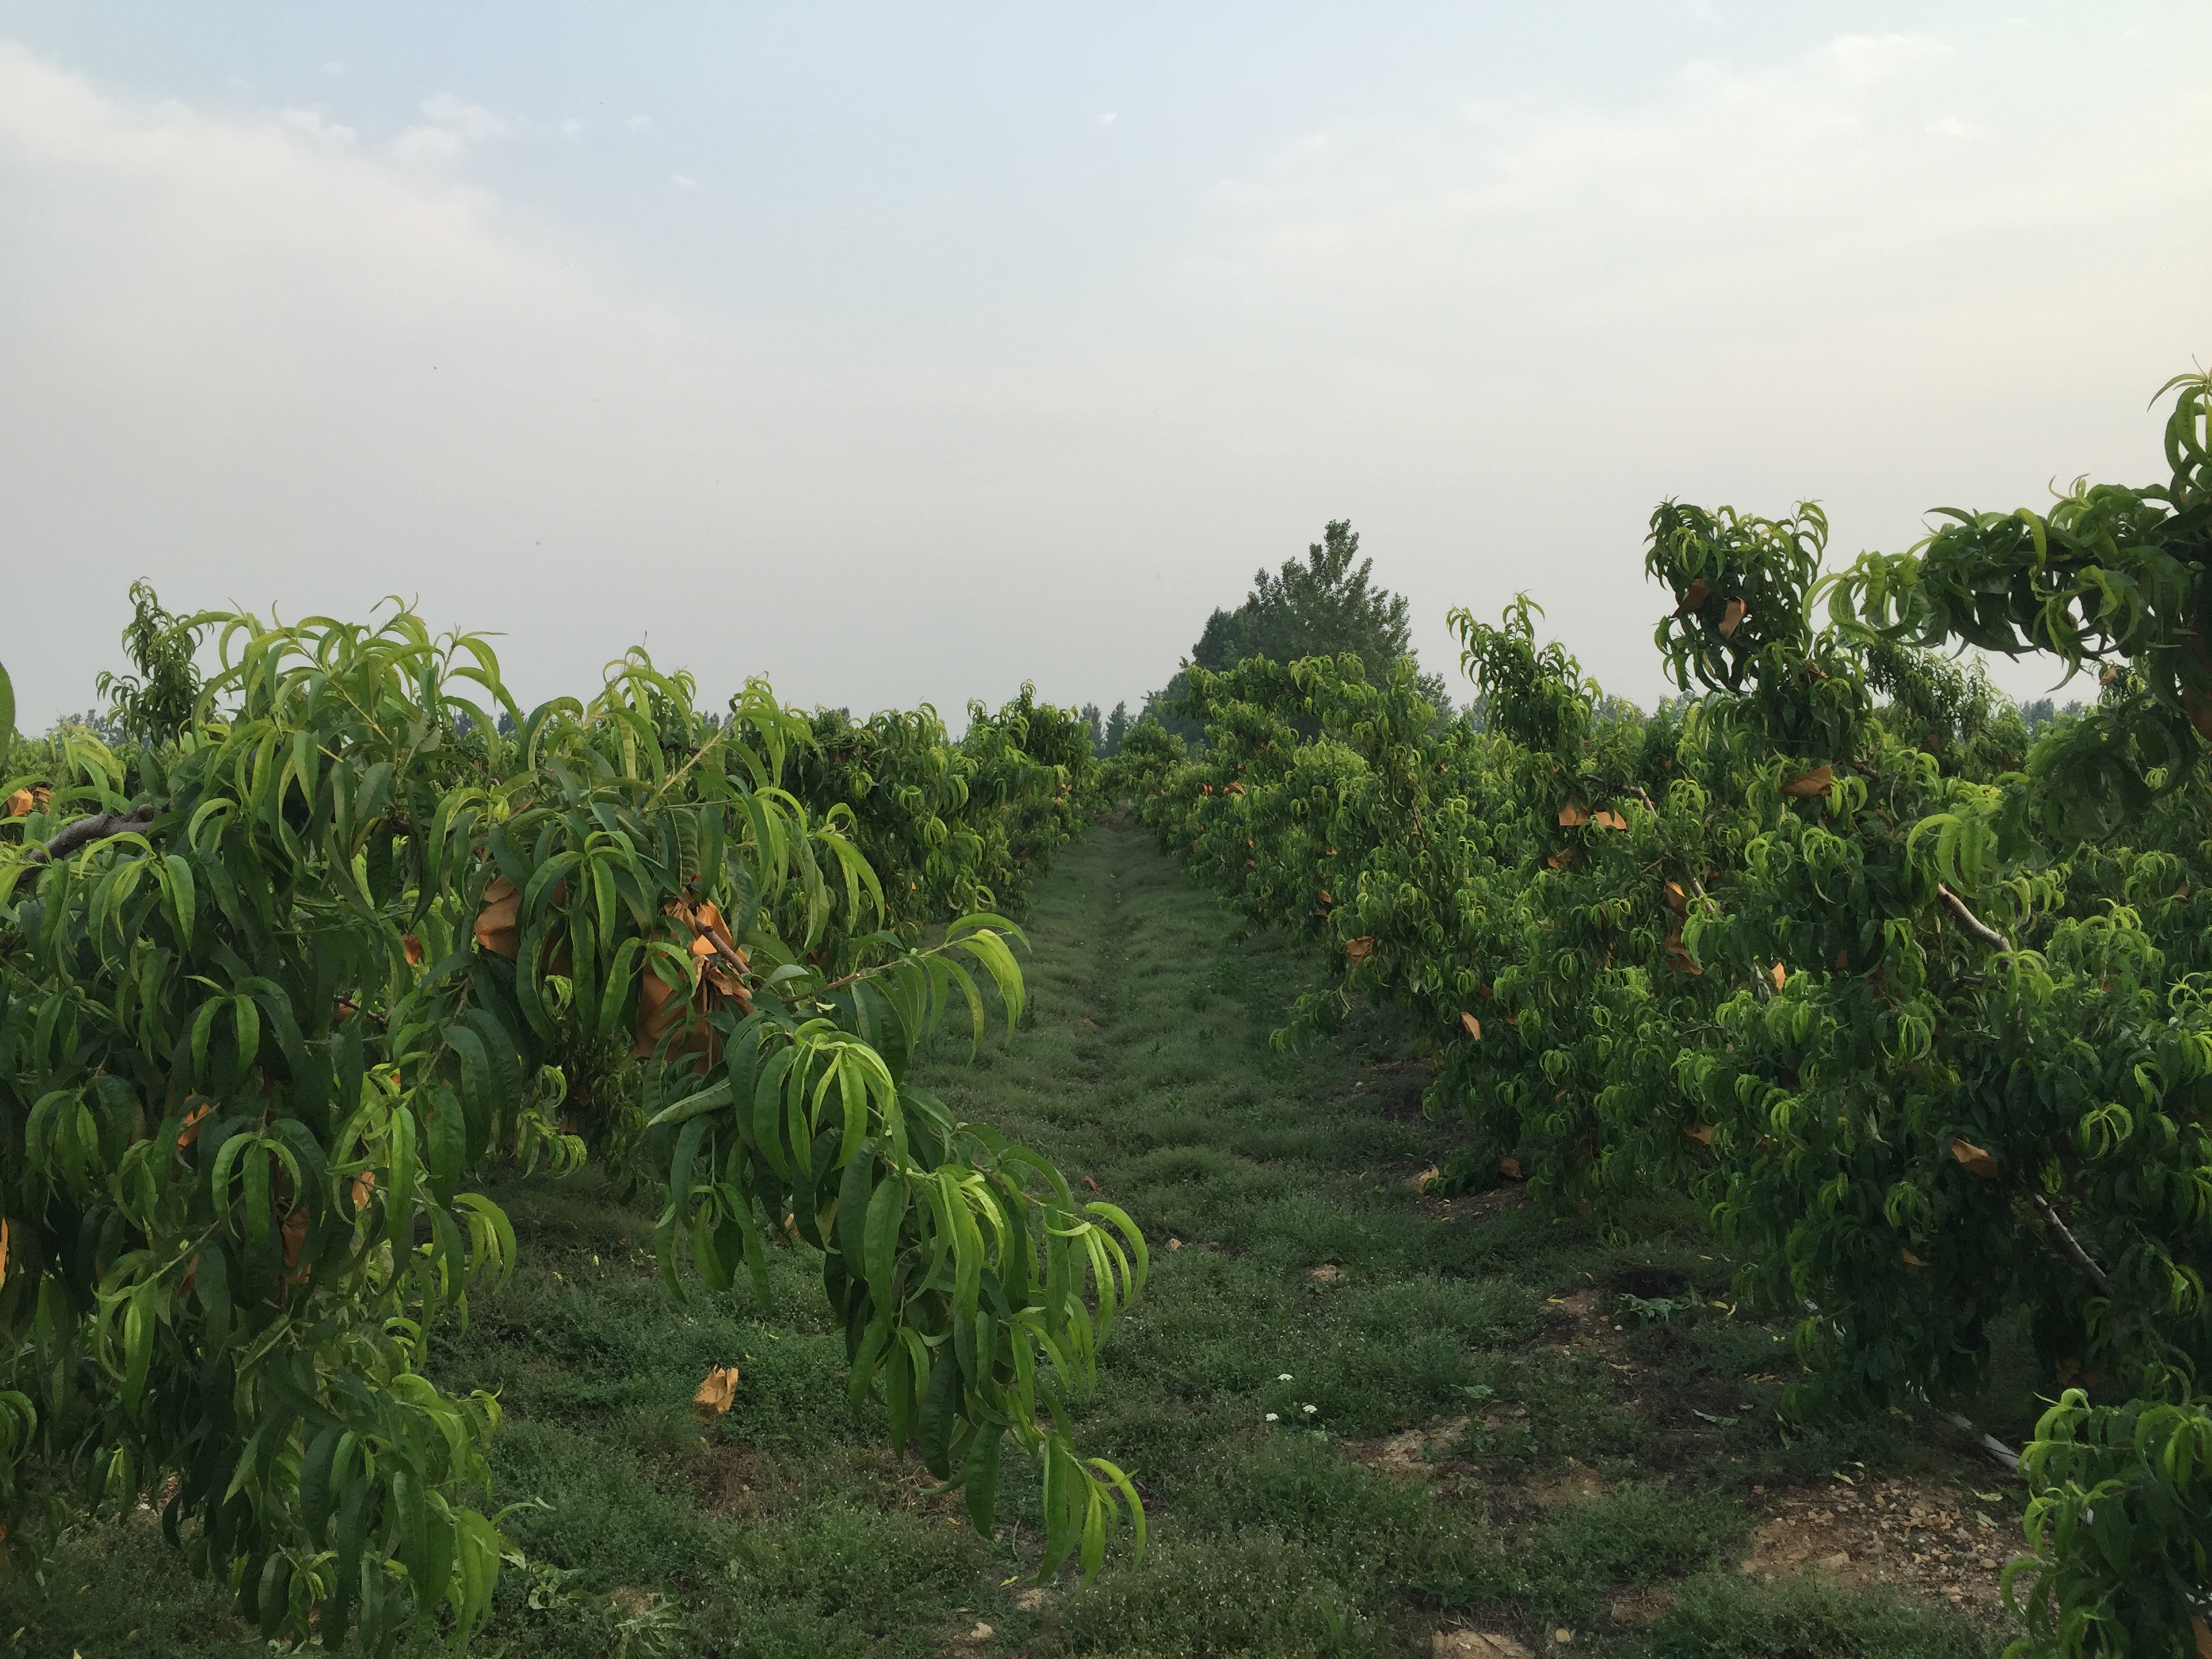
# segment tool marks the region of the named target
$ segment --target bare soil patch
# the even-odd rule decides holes
[[[1995,1625],[2013,1623],[1998,1592],[2002,1570],[2017,1551],[2018,1527],[1994,1502],[1982,1504],[1952,1486],[1905,1480],[1881,1480],[1855,1487],[1838,1483],[1764,1494],[1767,1515],[1754,1531],[1753,1550],[1740,1568],[1746,1576],[1769,1580],[1804,1571],[1850,1585],[1890,1584],[1911,1594],[1943,1601]]]

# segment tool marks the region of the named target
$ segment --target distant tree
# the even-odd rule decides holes
[[[1118,701],[1105,723],[1103,744],[1100,751],[1103,757],[1111,757],[1119,754],[1133,722],[1125,701]]]
[[[1310,545],[1304,561],[1287,560],[1273,575],[1261,568],[1245,602],[1234,612],[1215,610],[1190,654],[1190,661],[1218,672],[1255,655],[1286,662],[1310,656],[1358,653],[1370,677],[1377,678],[1409,649],[1408,600],[1371,585],[1372,559],[1358,559],[1358,537],[1346,520],[1328,523],[1322,543]]]
[[[1358,557],[1359,538],[1345,520],[1326,525],[1323,543],[1310,544],[1304,560],[1288,559],[1277,572],[1256,571],[1252,590],[1237,611],[1214,610],[1182,666],[1165,688],[1147,695],[1143,712],[1191,743],[1201,740],[1203,732],[1176,708],[1187,691],[1188,665],[1221,672],[1253,656],[1288,662],[1312,656],[1357,654],[1371,679],[1378,680],[1398,659],[1411,653],[1407,599],[1372,584],[1372,559]],[[1423,674],[1420,684],[1443,718],[1451,716],[1451,701],[1441,676]]]
[[[1086,702],[1080,707],[1079,720],[1088,733],[1093,755],[1105,754],[1105,731],[1099,706],[1094,702]]]
[[[2084,713],[2084,705],[2079,701],[2070,701],[2062,706],[2056,704],[2051,697],[2047,696],[2021,704],[2020,714],[2031,735],[2059,718],[2070,718]]]

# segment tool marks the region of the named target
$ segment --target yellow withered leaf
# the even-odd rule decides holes
[[[26,817],[33,810],[35,802],[32,792],[27,788],[20,788],[9,796],[4,812],[0,815],[8,818]]]
[[[478,946],[512,963],[518,960],[520,943],[519,919],[522,894],[502,876],[495,876],[485,890],[483,905],[475,923],[474,936]]]
[[[1908,1249],[1901,1249],[1901,1258],[1906,1265],[1916,1267],[1926,1267],[1929,1264]]]
[[[1471,1038],[1478,1042],[1481,1040],[1482,1034],[1480,1022],[1472,1012],[1463,1012],[1461,1016],[1461,1023]]]
[[[1777,962],[1771,969],[1771,978],[1776,991],[1780,992],[1785,988],[1787,975],[1784,965]]]
[[[710,1369],[696,1394],[693,1404],[694,1413],[702,1421],[710,1421],[731,1410],[740,1374],[737,1366],[718,1366]]]
[[[1810,799],[1827,794],[1833,782],[1833,773],[1831,766],[1825,763],[1781,784],[1780,793],[1785,797],[1796,799]]]
[[[1346,952],[1349,960],[1355,964],[1364,963],[1372,956],[1375,949],[1375,940],[1372,936],[1363,936],[1346,941]]]
[[[286,1216],[281,1229],[285,1267],[290,1268],[298,1267],[308,1226],[308,1216],[305,1206],[298,1206]]]
[[[1951,1152],[1955,1160],[1971,1174],[1984,1179],[1994,1179],[1998,1172],[1998,1160],[1992,1153],[1961,1138],[1955,1138],[1951,1145]]]
[[[1558,823],[1562,827],[1575,827],[1589,822],[1591,815],[1587,810],[1578,805],[1571,803],[1562,806],[1558,812]]]
[[[1624,817],[1607,810],[1601,810],[1594,814],[1591,822],[1599,828],[1617,830],[1625,830],[1629,827]]]

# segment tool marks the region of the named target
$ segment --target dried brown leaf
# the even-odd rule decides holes
[[[716,1366],[709,1370],[695,1395],[693,1407],[695,1414],[703,1421],[710,1421],[731,1410],[740,1374],[737,1366]]]

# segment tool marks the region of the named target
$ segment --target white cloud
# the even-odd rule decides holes
[[[1118,264],[968,325],[926,275],[796,292],[851,246],[772,219],[763,246],[781,289],[740,281],[684,305],[640,296],[710,289],[700,270],[624,271],[613,236],[511,210],[447,161],[535,129],[448,93],[429,100],[398,146],[362,145],[313,110],[234,120],[106,94],[15,46],[0,51],[0,501],[15,628],[0,640],[30,718],[88,702],[137,574],[175,602],[362,614],[386,592],[419,594],[432,621],[511,629],[501,652],[527,694],[572,689],[639,636],[724,687],[764,669],[787,696],[867,707],[1007,693],[1030,671],[1048,696],[1133,694],[1158,682],[1204,614],[1334,517],[1352,516],[1386,580],[1413,597],[1425,656],[1448,665],[1441,614],[1530,589],[1594,672],[1630,696],[1656,691],[1636,548],[1650,503],[1668,494],[1770,511],[1817,493],[1833,508],[1839,550],[1904,544],[1930,501],[2010,507],[2076,471],[2136,477],[2155,448],[2148,390],[2206,346],[2202,288],[2212,226],[2170,205],[2207,199],[2212,92],[2172,49],[2084,68],[2081,49],[1906,41],[1829,45],[1778,64],[1694,64],[1629,101],[1501,99],[1434,112],[1320,119],[1295,141],[1254,144],[1218,185],[1166,183]],[[757,600],[797,569],[836,600],[830,635]],[[719,182],[668,217],[691,236],[732,210],[704,140],[687,159]],[[2111,223],[2128,225],[2129,258],[2110,258]],[[1954,120],[1987,141],[1942,143]]]
[[[1917,67],[1946,58],[1951,49],[1941,41],[1925,35],[1890,34],[1882,36],[1846,35],[1835,39],[1817,55],[1838,81],[1848,86],[1863,86],[1901,76]]]
[[[514,136],[517,125],[482,106],[442,91],[422,100],[418,107],[427,121],[404,128],[392,142],[392,153],[401,161],[415,163],[447,162],[459,158],[471,146],[488,140]]]
[[[1101,128],[1111,126],[1118,120],[1118,112],[1107,112],[1100,114],[1097,118],[1097,123]]]
[[[671,182],[672,186],[683,191],[696,191],[698,187],[697,181],[685,175],[679,173],[672,175]]]
[[[635,132],[642,132],[649,129],[653,124],[650,117],[641,113],[629,117],[624,125],[630,131]]]
[[[357,137],[356,131],[350,127],[329,120],[319,109],[288,109],[280,112],[276,119],[284,126],[322,141],[341,143],[352,143]]]

